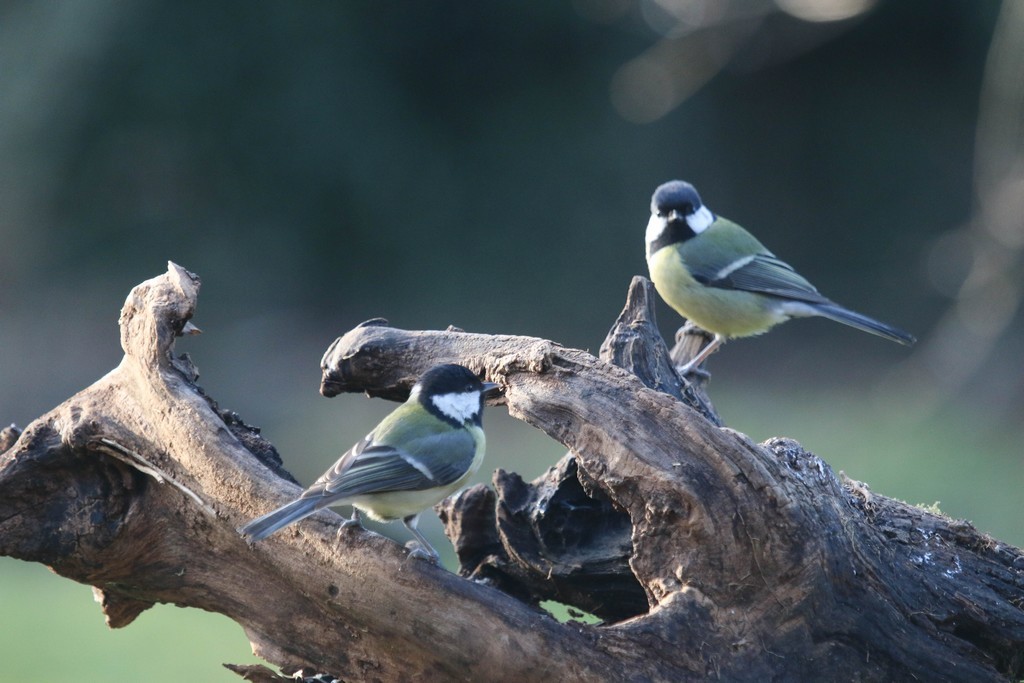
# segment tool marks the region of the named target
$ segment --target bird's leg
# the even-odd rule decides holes
[[[409,531],[414,535],[417,540],[408,542],[405,546],[410,549],[410,557],[414,557],[430,561],[435,564],[440,564],[440,559],[437,552],[417,528],[418,520],[418,513],[404,518],[403,522]]]
[[[340,541],[342,533],[346,530],[354,526],[357,527],[362,528],[361,515],[360,510],[354,506],[351,518],[346,520],[339,525],[336,536],[336,541]]]
[[[679,369],[679,374],[684,377],[693,372],[715,351],[724,343],[726,339],[723,335],[715,334],[713,339],[692,359]]]

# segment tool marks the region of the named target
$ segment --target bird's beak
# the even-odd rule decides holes
[[[680,211],[676,210],[671,210],[667,215],[667,222],[672,222],[685,221],[685,217]]]
[[[501,391],[501,387],[497,383],[491,382],[484,382],[482,394],[484,398],[494,398],[500,395]]]

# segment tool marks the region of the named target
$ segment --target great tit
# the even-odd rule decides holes
[[[360,511],[377,521],[401,519],[420,544],[412,552],[437,563],[439,555],[417,528],[418,515],[464,485],[481,464],[485,449],[482,415],[485,394],[494,391],[497,385],[480,381],[472,372],[459,364],[437,365],[424,373],[413,387],[408,400],[392,412],[367,436],[341,456],[339,460],[295,500],[239,528],[241,534],[257,541],[328,506],[352,504],[354,516],[342,526],[360,524]]]
[[[727,339],[761,334],[778,324],[794,317],[821,316],[908,346],[916,341],[912,335],[881,322],[842,307],[823,296],[789,265],[776,257],[744,228],[711,212],[702,202],[695,188],[690,183],[674,180],[659,186],[652,196],[650,219],[646,231],[646,256],[652,281],[660,295],[672,308],[715,337],[680,371],[685,374],[698,366]]]

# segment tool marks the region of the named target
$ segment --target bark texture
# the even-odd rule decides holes
[[[1009,681],[1024,675],[1024,555],[966,525],[872,493],[863,485],[838,478],[825,462],[786,438],[759,445],[721,425],[700,384],[686,385],[654,326],[651,285],[642,277],[633,281],[625,308],[597,357],[541,339],[447,331],[404,331],[370,320],[335,341],[324,356],[322,394],[356,391],[403,400],[417,376],[438,362],[460,362],[503,386],[507,410],[565,445],[570,454],[535,483],[499,470],[493,490],[477,486],[438,506],[469,580],[408,556],[395,542],[355,528],[334,539],[339,517],[327,511],[253,546],[239,537],[234,528],[299,493],[273,447],[235,414],[222,410],[196,386],[192,361],[173,355],[174,337],[189,332],[200,279],[172,263],[165,274],[136,286],[125,303],[120,322],[124,358],[116,369],[24,429],[0,434],[0,553],[47,564],[63,576],[97,587],[110,626],[124,626],[157,601],[225,613],[244,627],[259,655],[289,672],[303,667],[349,680],[650,681],[878,680]],[[534,606],[551,597],[605,618],[604,625],[560,624]],[[686,332],[674,351],[678,362],[699,339]],[[273,672],[240,666],[238,672],[273,681]]]

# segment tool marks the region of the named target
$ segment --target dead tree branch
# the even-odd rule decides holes
[[[499,470],[493,492],[476,487],[441,507],[469,581],[407,555],[399,545],[366,531],[350,530],[334,541],[339,517],[327,511],[252,547],[234,532],[238,525],[295,495],[300,488],[284,479],[276,450],[236,416],[221,409],[197,387],[191,360],[173,355],[174,338],[188,330],[199,287],[198,277],[171,263],[167,273],[134,288],[121,313],[123,360],[112,372],[31,424],[0,458],[0,553],[47,564],[62,575],[99,588],[109,624],[122,627],[156,601],[225,613],[244,627],[259,655],[289,671],[305,666],[357,680],[705,680],[813,679],[971,681],[1004,680],[1024,674],[1024,557],[1019,550],[977,533],[974,528],[880,496],[836,477],[825,462],[786,439],[759,444],[720,426],[702,390],[682,384],[653,325],[650,284],[638,277],[599,358],[540,339],[446,331],[403,331],[374,320],[337,339],[324,356],[322,394],[356,391],[402,400],[418,374],[438,362],[460,362],[503,385],[508,411],[566,445],[572,456],[532,485]],[[559,624],[533,605],[549,596],[602,615],[607,624]]]

